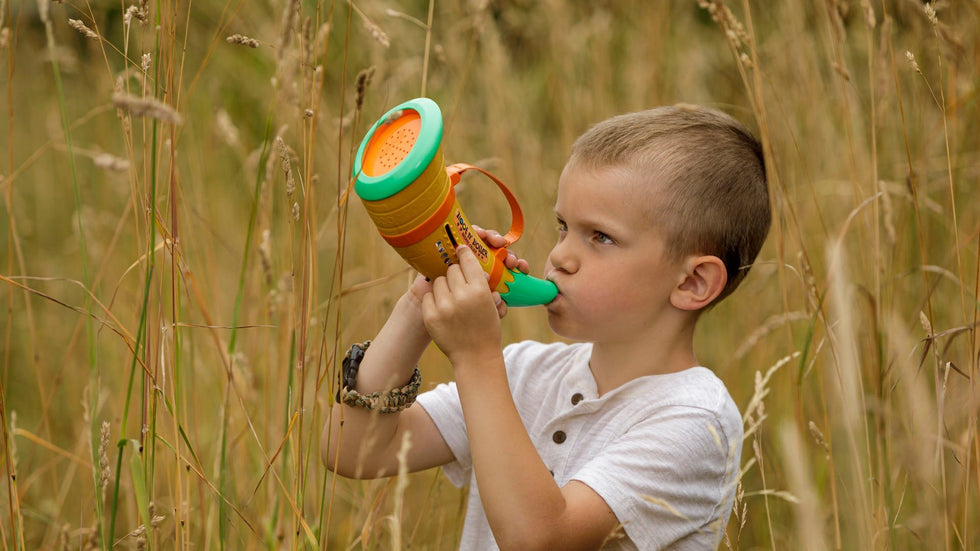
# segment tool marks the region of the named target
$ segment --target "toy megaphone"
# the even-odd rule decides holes
[[[476,170],[490,178],[504,194],[511,208],[512,219],[510,231],[504,236],[509,246],[519,238],[523,230],[523,215],[516,198],[502,182],[490,173],[471,165],[456,164],[446,168],[441,147],[443,124],[438,104],[427,98],[419,98],[401,104],[389,111],[375,123],[361,142],[354,162],[355,190],[384,239],[414,268],[430,279],[445,275],[449,265],[457,262],[455,251],[458,244],[467,244],[490,276],[489,287],[497,291],[509,306],[529,306],[547,304],[555,298],[558,290],[552,282],[535,278],[503,266],[508,249],[491,247],[476,235],[456,199],[454,188],[465,171]]]

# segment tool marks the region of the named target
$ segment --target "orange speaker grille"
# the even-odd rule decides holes
[[[407,157],[418,138],[421,126],[421,118],[418,112],[411,110],[404,110],[396,119],[379,127],[375,132],[364,152],[363,159],[363,170],[366,175],[373,177],[381,176],[395,168]]]

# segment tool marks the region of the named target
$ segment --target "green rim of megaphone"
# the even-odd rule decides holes
[[[407,101],[393,108],[386,113],[373,125],[360,144],[354,163],[353,174],[356,178],[355,191],[362,199],[370,201],[382,200],[398,193],[418,178],[434,158],[440,146],[443,128],[441,111],[437,104],[429,98],[422,97]],[[382,125],[389,124],[398,119],[404,110],[413,110],[419,114],[421,125],[415,142],[409,152],[401,162],[389,171],[378,176],[370,176],[363,173],[363,156],[375,133]]]

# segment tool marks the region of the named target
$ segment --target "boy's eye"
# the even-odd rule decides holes
[[[604,244],[613,244],[614,240],[606,234],[600,231],[594,231],[594,238],[596,242]]]
[[[567,224],[560,218],[556,220],[556,227],[557,231],[562,232],[566,232],[567,230]]]

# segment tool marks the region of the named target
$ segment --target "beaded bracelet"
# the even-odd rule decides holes
[[[368,394],[362,394],[353,389],[359,366],[371,341],[352,345],[346,354],[342,364],[342,370],[340,378],[340,389],[337,396],[338,401],[349,406],[362,408],[381,413],[393,413],[401,411],[409,407],[415,402],[421,382],[421,374],[416,367],[409,382],[404,386]]]

